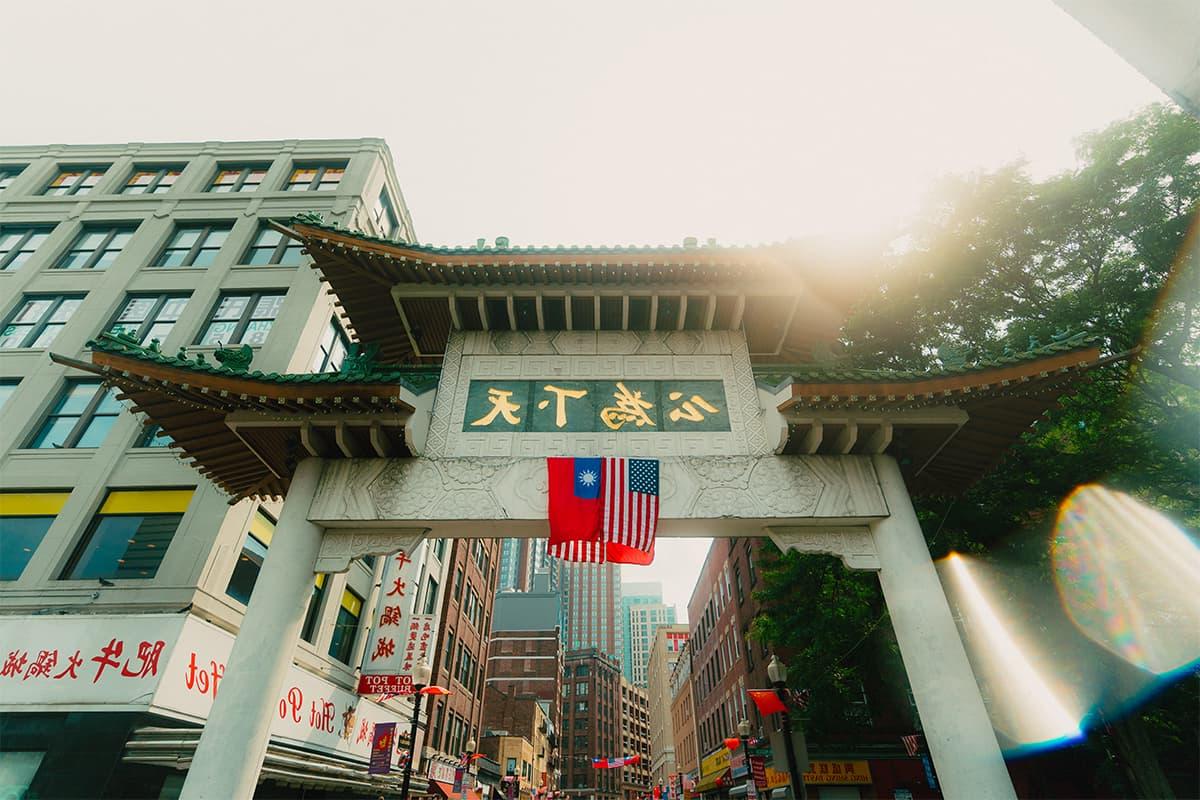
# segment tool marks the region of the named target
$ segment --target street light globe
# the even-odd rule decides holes
[[[752,731],[751,723],[747,719],[743,718],[738,724],[738,734],[743,738],[748,738]]]
[[[476,748],[477,744],[476,740],[473,737],[467,740],[465,747],[468,754],[473,754]]]
[[[432,675],[432,669],[427,659],[423,658],[413,666],[412,673],[413,681],[415,685],[423,687],[429,685]]]
[[[774,683],[779,684],[786,683],[787,675],[787,668],[774,653],[767,667],[767,672],[770,680]]]

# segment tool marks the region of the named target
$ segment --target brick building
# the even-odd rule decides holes
[[[564,659],[563,686],[563,751],[562,784],[569,797],[603,800],[620,800],[622,787],[620,769],[595,769],[591,763],[593,757],[612,757],[620,754],[622,734],[620,720],[620,664],[616,659],[595,647],[567,652]]]
[[[693,781],[698,780],[699,768],[698,745],[692,684],[691,659],[691,642],[685,642],[670,674],[670,721],[674,746],[675,773],[686,775]]]
[[[503,775],[517,778],[521,796],[529,798],[535,790],[552,790],[557,788],[557,732],[549,717],[550,701],[540,699],[533,694],[489,686],[484,691],[483,735],[479,750],[500,764]]]
[[[623,800],[637,800],[645,796],[650,790],[650,755],[649,704],[646,689],[631,683],[622,676],[620,683],[621,705],[620,725],[621,729],[621,750],[613,755],[622,756],[640,755],[641,759],[637,764],[620,769]]]
[[[452,694],[437,699],[429,717],[430,735],[427,745],[452,758],[464,752],[466,742],[472,738],[479,739],[482,730],[483,692],[488,643],[497,575],[496,567],[500,541],[491,539],[454,539],[445,574],[450,582],[442,603],[442,636],[433,668],[433,683],[451,689]]]
[[[749,627],[760,606],[751,595],[757,583],[756,563],[758,559],[759,539],[714,539],[689,603],[690,639],[692,682],[699,758],[720,747],[723,739],[736,735],[738,721],[748,719],[761,731],[761,721],[745,690],[768,686],[766,646],[748,640]]]

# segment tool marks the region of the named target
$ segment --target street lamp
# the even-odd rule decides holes
[[[791,786],[794,800],[808,800],[802,774],[798,770],[797,762],[793,740],[790,714],[786,709],[780,713],[786,755]],[[786,688],[787,668],[773,653],[772,658],[767,667],[768,676],[781,702],[786,706],[787,702]]]
[[[414,686],[413,709],[409,740],[410,746],[409,758],[406,762],[402,779],[401,800],[409,800],[411,776],[413,765],[417,755],[416,740],[419,724],[422,696],[428,693],[435,694],[449,693],[439,687],[430,687],[429,683],[432,677],[432,669],[426,658],[423,658],[412,667],[412,678]],[[427,692],[427,688],[437,689],[437,692]]]
[[[746,798],[756,798],[756,789],[749,749],[749,740],[752,730],[752,726],[748,719],[744,718],[738,723],[737,728],[742,754],[746,768]]]

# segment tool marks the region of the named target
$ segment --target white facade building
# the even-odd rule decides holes
[[[0,772],[33,796],[175,797],[274,531],[280,504],[245,500],[235,504],[186,463],[95,377],[51,362],[48,352],[87,361],[87,341],[115,327],[172,355],[182,348],[212,358],[217,345],[250,345],[254,370],[270,373],[334,372],[355,338],[299,246],[266,225],[302,212],[319,211],[328,221],[386,238],[413,240],[412,226],[382,139],[0,148],[0,605]],[[360,558],[347,573],[317,576],[294,663],[282,695],[261,780],[272,780],[272,796],[299,796],[306,788],[377,796],[379,787],[364,775],[372,722],[395,721],[407,732],[408,701],[370,702],[354,694],[381,565]],[[415,555],[422,567],[411,611],[441,605],[424,594],[446,585],[444,540],[430,540]]]

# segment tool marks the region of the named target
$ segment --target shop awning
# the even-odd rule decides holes
[[[729,769],[724,771],[711,774],[702,778],[696,785],[694,789],[695,793],[705,793],[713,791],[717,788],[716,784],[719,779],[727,778],[729,774]]]
[[[269,743],[259,780],[271,780],[291,785],[378,795],[400,792],[402,773],[398,771],[388,775],[367,775],[366,764],[309,751],[274,740]],[[122,758],[125,762],[169,767],[184,770],[190,767],[201,732],[200,728],[178,728],[144,727],[135,730],[126,745]],[[410,792],[413,796],[430,795],[430,788],[424,776],[412,775]]]
[[[431,789],[435,792],[435,796],[439,795],[450,800],[482,800],[481,794],[473,789],[469,789],[464,786],[464,791],[456,793],[453,790],[453,785],[442,781],[430,780],[429,783]]]

